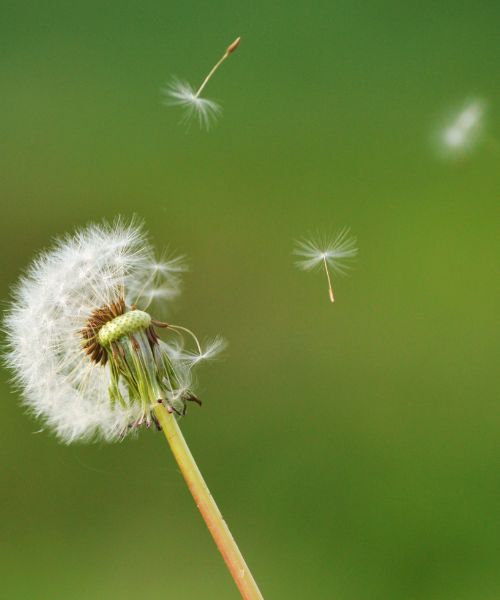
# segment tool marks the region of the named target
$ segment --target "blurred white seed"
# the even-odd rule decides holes
[[[485,130],[485,124],[486,104],[483,100],[475,98],[466,102],[459,111],[451,112],[443,119],[443,123],[437,129],[434,135],[434,139],[437,152],[441,157],[450,159],[462,157],[473,151],[481,141]]]

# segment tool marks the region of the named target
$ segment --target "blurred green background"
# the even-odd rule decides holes
[[[4,306],[18,273],[51,238],[93,220],[136,214],[144,219],[157,247],[188,254],[192,267],[173,314],[204,337],[221,332],[230,342],[225,360],[203,368],[199,374],[203,409],[192,408],[182,427],[201,468],[267,599],[485,600],[500,598],[500,421],[496,372],[498,361],[498,233],[500,185],[498,150],[492,140],[500,134],[500,85],[498,77],[500,3],[494,1],[434,2],[157,2],[4,2],[0,24],[1,295]],[[62,446],[23,413],[2,372],[0,596],[7,599],[231,599],[239,597],[160,434],[148,432],[118,445]],[[347,224],[358,237],[360,256],[349,277],[337,280],[337,304],[329,304],[324,274],[302,273],[293,266],[293,240],[312,231],[333,231]],[[207,96],[222,101],[225,115],[210,133],[179,126],[180,111],[162,105],[161,89],[173,74],[197,84],[237,34],[243,43],[207,88]],[[476,95],[489,101],[488,136],[473,155],[459,161],[438,161],[428,139],[445,111]]]

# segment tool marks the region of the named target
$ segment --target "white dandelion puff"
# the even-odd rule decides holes
[[[167,105],[180,106],[185,110],[183,120],[185,122],[190,121],[193,117],[197,117],[200,127],[209,130],[211,126],[221,114],[221,107],[217,102],[200,96],[208,82],[222,64],[236,49],[241,41],[239,36],[233,43],[229,45],[221,59],[216,63],[204,80],[200,87],[196,91],[188,82],[175,79],[169,83],[164,92],[167,98],[165,102]]]
[[[337,233],[332,239],[318,237],[309,239],[304,238],[296,243],[294,254],[300,258],[295,263],[300,269],[308,271],[319,267],[324,269],[327,277],[329,296],[332,304],[335,300],[332,281],[328,267],[331,267],[332,271],[338,274],[344,274],[350,267],[349,263],[353,258],[357,256],[358,250],[356,246],[356,237],[349,236],[350,228],[344,228]]]
[[[155,420],[152,404],[161,400],[172,411],[184,414],[186,401],[196,399],[191,390],[191,364],[178,360],[168,344],[160,340],[157,330],[162,327],[168,332],[168,324],[155,321],[145,310],[178,294],[180,285],[179,273],[186,269],[181,257],[158,262],[141,226],[134,222],[127,224],[119,220],[112,224],[91,225],[56,242],[51,250],[41,253],[33,262],[15,288],[12,304],[4,319],[8,347],[4,357],[23,396],[24,404],[65,442],[94,439],[117,440],[141,424],[151,425]]]
[[[448,115],[444,125],[439,128],[435,136],[437,149],[442,156],[449,158],[464,156],[475,148],[480,141],[484,130],[484,121],[486,110],[486,105],[484,101],[478,99],[474,99],[467,102],[458,112]]]

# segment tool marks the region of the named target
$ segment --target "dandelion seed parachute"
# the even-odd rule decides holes
[[[334,294],[328,266],[335,272],[339,274],[344,274],[349,268],[349,261],[357,255],[356,238],[349,235],[349,228],[344,228],[337,233],[332,239],[318,237],[310,239],[305,238],[297,242],[294,254],[300,258],[295,263],[297,267],[303,270],[310,270],[323,267],[327,278],[329,295],[331,302],[334,302]]]
[[[192,353],[184,353],[181,343],[171,355],[169,345],[161,341],[138,310],[134,318],[136,325],[126,324],[126,332],[130,333],[130,345],[113,346],[111,337],[101,340],[103,347],[96,342],[99,327],[122,315],[132,315],[135,308],[146,310],[150,304],[179,294],[180,284],[179,273],[186,269],[181,257],[158,262],[142,228],[135,222],[116,221],[113,225],[103,224],[91,225],[56,242],[51,250],[41,253],[33,262],[14,290],[12,306],[6,315],[4,323],[7,335],[6,363],[13,369],[15,382],[22,391],[24,403],[32,413],[43,419],[62,441],[68,443],[79,440],[103,439],[109,441],[117,440],[143,422],[150,424],[150,411],[143,401],[139,402],[124,377],[113,372],[115,361],[106,359],[118,348],[122,352],[136,343],[147,344],[143,352],[152,352],[162,374],[159,386],[169,384],[167,397],[172,406],[186,394],[190,394]],[[141,330],[132,336],[135,326]]]
[[[298,242],[294,254],[300,258],[296,261],[296,265],[303,270],[310,270],[320,266],[325,260],[332,269],[338,273],[344,273],[349,268],[348,261],[356,256],[358,251],[356,247],[356,238],[349,235],[350,229],[344,228],[335,235],[332,239],[316,237],[309,239],[304,238]]]
[[[208,131],[221,112],[221,108],[219,104],[214,101],[202,97],[201,95],[205,87],[215,73],[229,56],[238,48],[241,38],[237,37],[227,48],[223,55],[212,68],[200,86],[196,91],[189,83],[175,79],[170,83],[164,91],[167,98],[165,104],[173,106],[178,105],[185,109],[183,121],[187,122],[195,115],[198,119],[199,125]]]

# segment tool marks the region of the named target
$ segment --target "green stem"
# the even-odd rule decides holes
[[[263,597],[247,565],[206,484],[186,443],[174,416],[161,404],[156,404],[154,411],[184,478],[214,540],[221,553],[232,576],[244,600],[263,600]]]

